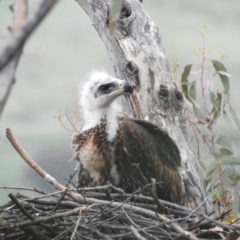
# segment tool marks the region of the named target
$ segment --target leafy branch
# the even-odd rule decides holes
[[[220,133],[219,128],[224,120],[228,122],[232,120],[237,126],[240,132],[240,122],[238,117],[230,102],[230,83],[229,78],[231,77],[223,63],[224,58],[223,54],[220,58],[220,61],[208,57],[211,47],[206,48],[206,25],[200,32],[202,39],[202,47],[198,49],[195,53],[199,59],[199,63],[186,65],[181,76],[181,82],[182,90],[185,96],[187,103],[186,111],[188,116],[187,120],[192,128],[192,134],[191,141],[195,147],[201,165],[205,170],[207,189],[210,193],[213,202],[219,206],[219,210],[233,208],[234,212],[234,216],[232,215],[227,218],[233,220],[238,218],[240,181],[240,160],[236,150],[236,140],[239,141],[239,139],[235,139]],[[207,61],[211,63],[212,67],[209,71],[206,66]],[[201,92],[201,96],[197,96],[198,88]],[[203,157],[207,157],[207,163],[203,161]],[[221,83],[221,87],[219,91],[219,79]],[[199,143],[199,138],[202,141]]]

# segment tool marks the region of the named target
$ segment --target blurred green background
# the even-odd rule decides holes
[[[13,186],[36,187],[43,190],[52,191],[52,187],[35,173],[18,155],[5,137],[5,128],[10,127],[18,140],[33,159],[51,175],[64,184],[75,166],[75,162],[70,162],[71,156],[70,142],[72,133],[63,128],[56,118],[67,109],[72,109],[76,101],[76,92],[78,88],[84,81],[84,77],[91,68],[104,69],[113,74],[113,70],[104,46],[93,27],[88,17],[74,0],[61,0],[50,13],[27,41],[16,74],[16,81],[0,121],[0,186]],[[239,0],[204,0],[200,1],[178,0],[169,1],[165,0],[144,0],[143,4],[151,17],[159,28],[162,38],[165,51],[171,67],[173,59],[177,59],[179,64],[177,81],[185,65],[199,61],[194,53],[202,45],[202,39],[199,32],[205,24],[207,26],[206,45],[213,47],[209,55],[210,58],[218,59],[221,54],[227,54],[225,65],[228,71],[233,76],[230,80],[231,88],[231,102],[237,113],[240,114],[240,105],[238,99],[240,84],[239,56],[240,52],[240,5]],[[8,39],[9,35],[7,28],[12,22],[12,14],[9,9],[12,0],[0,0],[0,49]],[[224,126],[223,131],[234,136],[240,135],[233,122],[232,125]],[[0,205],[8,200],[7,194],[14,190],[0,190]],[[31,12],[38,2],[37,0],[28,1]]]

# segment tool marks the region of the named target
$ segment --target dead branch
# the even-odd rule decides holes
[[[14,22],[12,28],[11,27],[12,33],[11,38],[8,40],[0,53],[0,117],[9,96],[12,86],[15,81],[15,72],[22,52],[23,48],[25,42],[32,32],[39,24],[41,21],[47,14],[57,1],[58,0],[43,0],[35,10],[26,19],[27,11],[27,0],[16,0],[13,7],[14,17]]]
[[[36,192],[42,194],[48,194],[46,192],[39,190],[35,188],[20,187],[8,186],[0,186],[0,189],[9,189],[20,190],[24,190]]]
[[[13,34],[10,40],[8,40],[8,41],[0,54],[0,70],[6,65],[13,56],[20,48],[32,32],[39,24],[43,19],[49,11],[50,11],[57,1],[58,0],[42,0],[38,7],[32,12],[24,22]]]
[[[23,43],[18,50],[18,51],[14,52],[13,56],[11,60],[5,67],[1,72],[0,70],[0,117],[1,115],[3,110],[6,103],[11,90],[12,85],[14,84],[15,78],[15,73],[22,51],[23,47]],[[13,9],[14,20],[12,25],[11,32],[14,33],[24,22],[27,16],[27,0],[15,0],[15,2],[12,9]],[[0,56],[0,60],[1,62],[1,58]]]
[[[66,190],[66,187],[60,184],[52,177],[48,174],[37,164],[33,161],[27,153],[21,146],[13,135],[11,131],[11,129],[7,128],[6,131],[6,135],[8,139],[11,143],[12,145],[22,158],[25,162],[37,172],[40,176],[46,180],[57,189],[62,191]]]
[[[130,229],[136,238],[136,239],[141,240],[147,240],[145,238],[141,236],[133,225],[132,226],[131,224]]]

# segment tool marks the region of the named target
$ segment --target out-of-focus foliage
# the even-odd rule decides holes
[[[240,206],[239,202],[240,196],[239,192],[240,188],[240,157],[238,156],[237,149],[239,146],[240,138],[232,138],[228,135],[222,134],[219,128],[225,121],[228,124],[236,124],[240,132],[240,122],[238,117],[230,102],[231,85],[230,80],[231,76],[224,65],[224,56],[220,56],[220,61],[208,57],[211,46],[207,48],[205,43],[206,25],[200,32],[202,36],[202,47],[198,49],[195,53],[199,59],[199,63],[189,64],[185,67],[181,77],[181,86],[186,99],[186,103],[187,120],[191,127],[190,134],[190,139],[197,153],[200,163],[204,170],[207,188],[212,202],[221,209],[233,209],[233,214],[229,215],[226,221],[231,221],[238,218],[238,215]],[[200,93],[195,89],[201,89]],[[203,150],[200,146],[204,146]]]

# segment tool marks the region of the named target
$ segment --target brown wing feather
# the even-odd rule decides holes
[[[161,187],[158,186],[157,191],[159,197],[176,202],[179,202],[182,194],[182,189],[181,178],[178,169],[181,164],[181,159],[179,151],[175,143],[166,132],[153,124],[149,122],[140,120],[130,119],[124,119],[122,122],[115,140],[116,144],[115,156],[119,171],[123,180],[127,168],[127,173],[132,175],[134,179],[133,184],[136,185],[135,181],[140,182],[132,166],[132,163],[139,163],[142,172],[150,183],[152,177],[158,182],[162,182]]]

